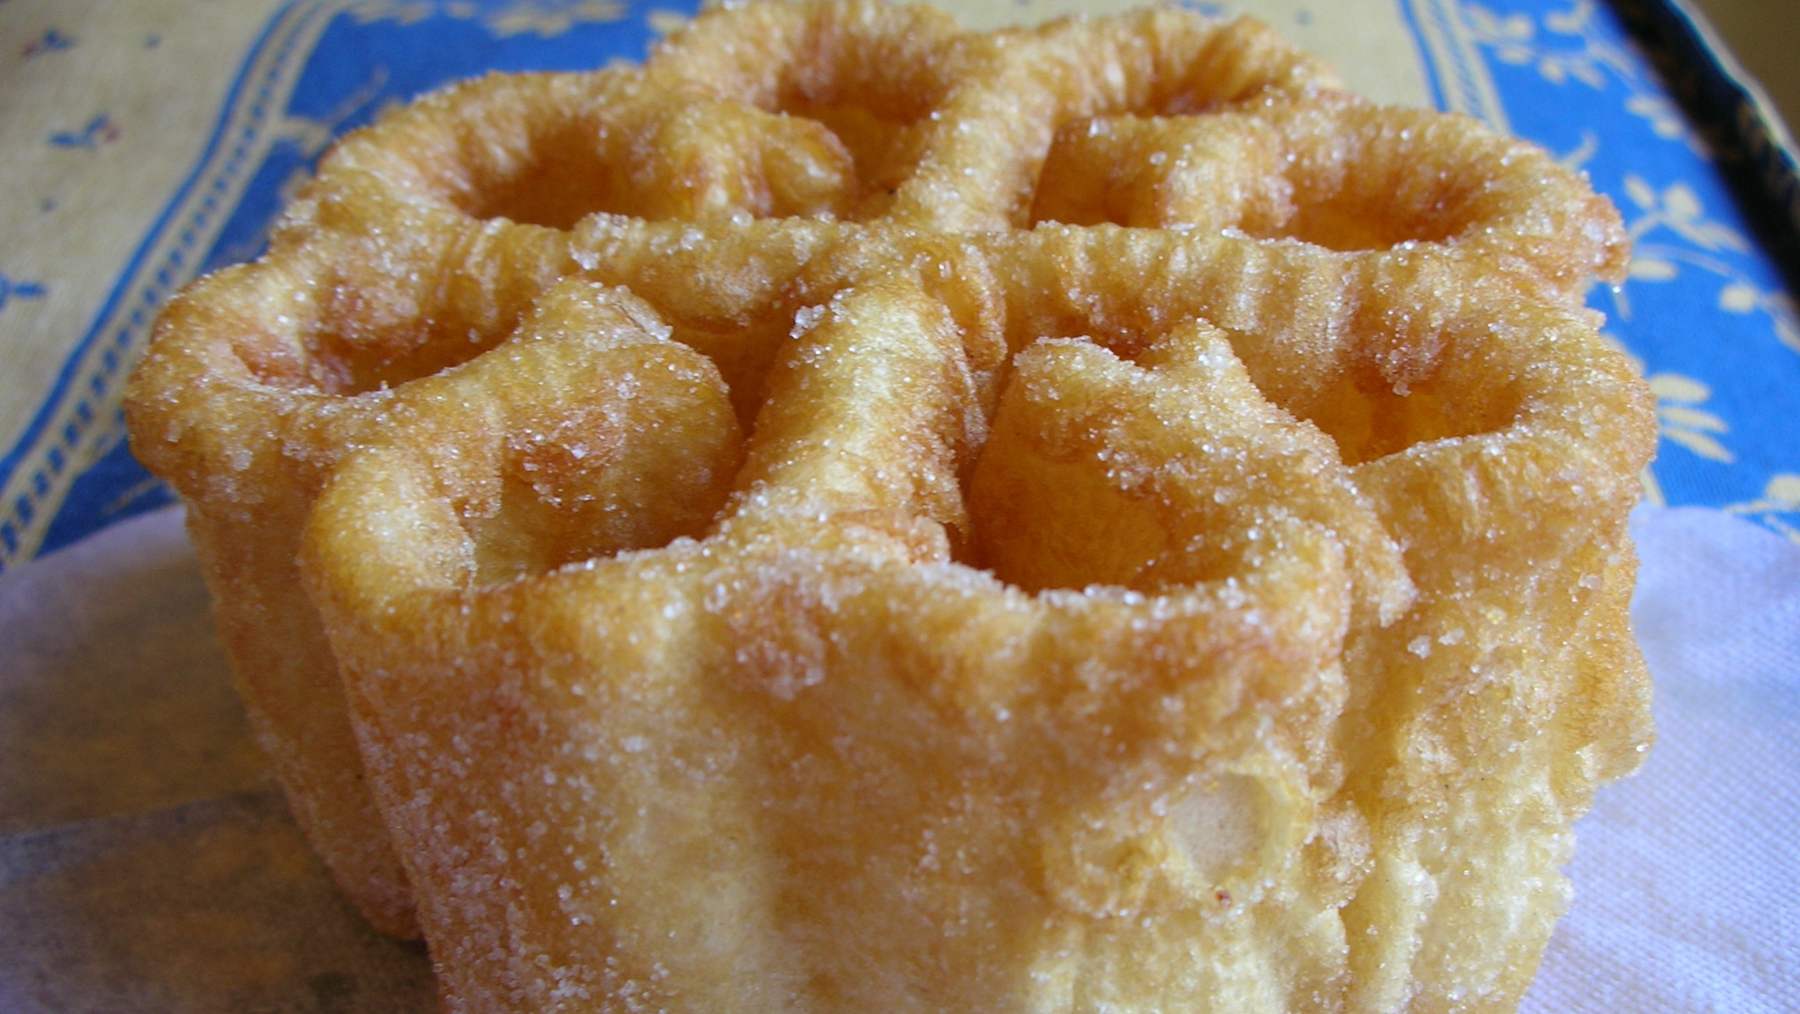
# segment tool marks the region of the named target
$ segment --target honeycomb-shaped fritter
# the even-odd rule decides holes
[[[1645,387],[1577,301],[1595,277],[1618,277],[1626,245],[1613,209],[1546,155],[1457,116],[1371,106],[1260,26],[1167,10],[980,35],[929,9],[856,3],[752,4],[704,14],[635,69],[482,78],[427,97],[340,142],[276,230],[267,257],[196,282],[165,311],[126,405],[136,452],[183,495],[243,697],[302,825],[346,891],[380,929],[428,939],[447,1005],[460,1009],[1442,1009],[1508,1007],[1524,990],[1568,890],[1560,869],[1595,786],[1634,768],[1649,736],[1646,679],[1625,618],[1635,568],[1624,522],[1654,440]]]

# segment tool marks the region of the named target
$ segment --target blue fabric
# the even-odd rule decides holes
[[[1609,316],[1608,330],[1642,361],[1657,399],[1663,439],[1651,486],[1652,498],[1740,513],[1800,540],[1800,445],[1793,422],[1800,407],[1800,316],[1779,270],[1713,161],[1708,128],[1686,118],[1613,9],[1580,0],[1506,0],[1458,4],[1448,0],[1394,0],[1418,36],[1434,100],[1443,107],[1480,115],[1585,169],[1620,208],[1638,248],[1627,284],[1596,290],[1591,303]],[[248,55],[225,101],[213,137],[120,278],[24,438],[0,458],[0,483],[24,468],[37,469],[15,503],[0,505],[0,567],[23,558],[20,534],[50,518],[37,552],[50,551],[125,517],[167,503],[172,496],[129,456],[116,403],[119,383],[162,301],[188,278],[258,254],[267,226],[293,187],[334,136],[369,122],[382,108],[458,78],[489,70],[576,69],[643,56],[660,16],[691,12],[694,4],[559,0],[294,0],[280,9]],[[102,427],[103,449],[59,501],[43,479],[70,465],[69,449],[92,437]],[[43,422],[75,398],[78,422],[55,434]],[[0,279],[0,298],[31,298],[30,281]],[[205,250],[196,238],[222,214],[225,224]],[[259,130],[281,132],[273,146],[250,145]],[[1789,239],[1794,227],[1784,219],[1764,225]],[[100,348],[99,367],[74,365]],[[1426,28],[1453,45],[1427,45]],[[229,207],[220,207],[224,193],[242,193]],[[1692,72],[1717,75],[1710,61]]]
[[[1800,432],[1800,321],[1792,294],[1746,210],[1766,203],[1753,194],[1734,195],[1714,158],[1738,158],[1737,117],[1694,123],[1683,112],[1614,9],[1589,3],[1513,1],[1464,5],[1464,17],[1505,105],[1510,129],[1588,171],[1596,187],[1618,205],[1635,245],[1631,273],[1624,286],[1596,289],[1589,302],[1608,316],[1607,329],[1641,361],[1657,398],[1662,440],[1652,473],[1660,496],[1671,505],[1707,506],[1749,516],[1793,538],[1800,538]],[[1764,219],[1762,230],[1791,238],[1792,222]],[[1695,77],[1720,75],[1717,63],[1681,65]]]

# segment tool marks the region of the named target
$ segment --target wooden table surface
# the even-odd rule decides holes
[[[1757,80],[1793,136],[1795,125],[1800,123],[1800,60],[1795,60],[1795,43],[1800,40],[1800,3],[1795,0],[1688,0],[1691,6],[1702,14],[1749,74]]]

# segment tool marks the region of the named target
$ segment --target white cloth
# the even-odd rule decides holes
[[[124,524],[0,579],[0,933],[0,1010],[137,1009],[177,1010],[286,1009],[429,1010],[430,972],[421,951],[375,937],[349,910],[305,848],[255,758],[206,627],[203,592],[175,510]],[[1534,1013],[1800,1010],[1800,1003],[1800,805],[1800,547],[1739,519],[1714,511],[1642,509],[1633,520],[1643,564],[1633,618],[1656,684],[1657,743],[1639,775],[1601,791],[1595,810],[1578,825],[1574,900],[1523,1008]]]
[[[1708,509],[1642,509],[1632,523],[1642,562],[1632,619],[1655,683],[1656,744],[1638,775],[1600,791],[1594,810],[1577,825],[1577,851],[1570,870],[1577,894],[1555,936],[1523,1009],[1530,1012],[1789,1011],[1800,1009],[1800,746],[1800,547],[1742,520]]]

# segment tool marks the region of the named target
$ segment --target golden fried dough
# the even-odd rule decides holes
[[[424,932],[450,1009],[1067,1010],[1505,1009],[1524,992],[1569,889],[1560,869],[1596,785],[1631,771],[1649,740],[1648,684],[1625,618],[1635,567],[1624,523],[1655,438],[1646,388],[1578,300],[1627,257],[1616,212],[1544,153],[1457,116],[1371,106],[1260,25],[1165,9],[979,35],[924,7],[752,2],[703,15],[636,69],[485,77],[430,96],[341,141],[278,225],[267,257],[196,283],[165,311],[127,402],[134,449],[183,494],[245,701],[304,828],[349,895],[388,933]]]

